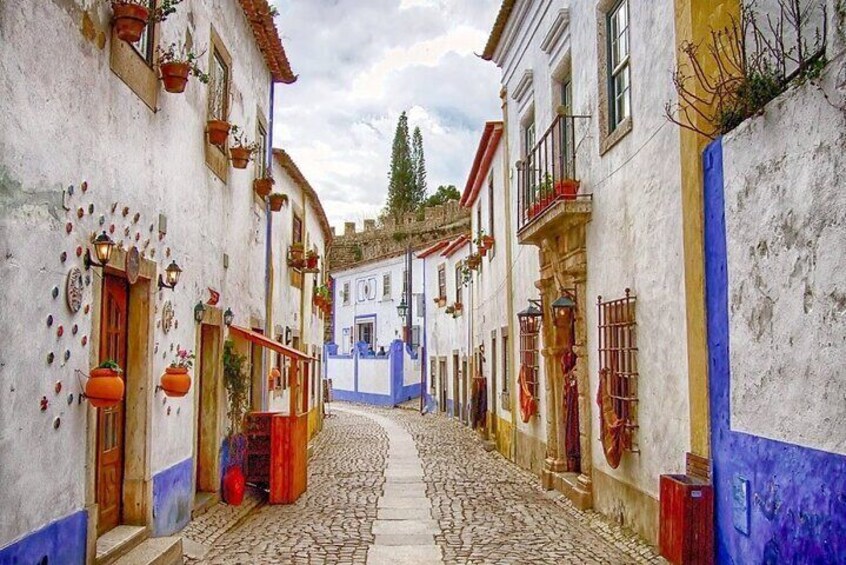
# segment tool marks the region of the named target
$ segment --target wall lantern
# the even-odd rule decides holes
[[[230,326],[233,324],[234,320],[234,314],[231,308],[227,308],[225,312],[224,311],[223,319],[226,326]]]
[[[408,311],[408,306],[406,302],[405,296],[403,296],[401,302],[397,307],[397,313],[401,319],[405,319]]]
[[[198,302],[194,309],[194,318],[197,323],[201,323],[203,320],[205,311],[205,307],[202,301],[198,301]]]
[[[92,266],[105,267],[109,262],[116,243],[104,231],[93,239],[93,244],[97,261],[92,260],[90,249],[86,249],[84,264],[87,271]]]
[[[533,335],[539,333],[540,326],[540,322],[542,318],[542,311],[537,305],[539,301],[529,300],[529,306],[524,310],[518,313],[517,316],[520,324],[521,332],[525,335]]]
[[[165,271],[165,280],[163,280],[161,274],[159,275],[158,284],[159,289],[166,288],[173,290],[178,283],[182,270],[173,260]]]
[[[565,291],[565,294],[558,298],[551,304],[554,320],[557,325],[562,325],[567,319],[569,311],[573,310],[576,306],[575,302],[569,293]]]

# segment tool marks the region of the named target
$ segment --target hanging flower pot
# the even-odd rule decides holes
[[[245,169],[249,163],[252,153],[251,149],[247,147],[237,146],[230,148],[230,157],[234,168],[241,169]]]
[[[305,261],[303,257],[304,251],[302,243],[294,243],[289,247],[288,260],[288,265],[299,270],[305,266]]]
[[[487,250],[489,250],[493,248],[494,242],[495,241],[493,237],[488,235],[484,235],[481,239],[482,239],[482,247]]]
[[[306,269],[310,271],[317,271],[317,266],[319,258],[316,252],[310,250],[306,255],[305,262]]]
[[[131,2],[112,1],[113,19],[113,25],[115,33],[120,40],[130,43],[135,43],[139,41],[142,36],[150,18],[149,9],[145,6]]]
[[[160,387],[168,397],[182,397],[186,395],[190,389],[191,383],[191,378],[186,367],[175,367],[171,366],[166,368],[165,373],[161,376]]]
[[[287,200],[287,196],[285,194],[277,193],[273,193],[268,196],[271,210],[275,212],[281,211],[283,206]]]
[[[266,197],[271,193],[274,182],[272,178],[267,177],[263,178],[258,178],[254,180],[253,187],[256,194],[262,199]]]
[[[160,65],[161,78],[166,91],[170,93],[183,93],[187,84],[190,68],[188,64],[183,62],[168,62]]]
[[[225,472],[223,480],[223,497],[225,502],[230,505],[237,506],[241,505],[244,497],[246,482],[243,472],[239,466],[233,465]]]
[[[485,257],[487,254],[488,249],[484,247],[479,247],[478,250],[478,252],[481,257]]]
[[[556,195],[563,197],[566,200],[572,200],[576,198],[580,185],[580,181],[571,179],[562,179],[557,182],[555,188]]]
[[[452,304],[451,306],[446,307],[445,312],[446,314],[451,315],[455,313],[455,308]]]
[[[113,362],[106,362],[101,365],[90,372],[89,378],[85,386],[85,396],[92,406],[99,408],[109,408],[117,405],[124,399],[125,385],[119,366]]]
[[[456,302],[454,305],[454,309],[456,312],[460,312],[463,311],[463,303],[460,302]]]
[[[228,122],[221,120],[208,120],[206,130],[208,137],[208,142],[213,145],[220,147],[225,146],[231,126]]]

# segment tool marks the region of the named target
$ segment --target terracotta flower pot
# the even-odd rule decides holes
[[[231,127],[228,122],[220,120],[208,120],[206,130],[209,143],[216,146],[221,147],[225,146]]]
[[[191,385],[191,378],[188,373],[188,369],[184,367],[167,367],[165,372],[161,378],[160,385],[165,394],[170,397],[182,397],[186,395],[190,389]]]
[[[224,475],[223,482],[223,494],[224,500],[228,505],[238,506],[242,503],[244,496],[246,484],[245,478],[243,472],[239,466],[231,466]]]
[[[580,185],[580,181],[569,179],[562,179],[557,182],[555,188],[556,194],[562,197],[566,200],[572,200],[576,198]]]
[[[164,85],[165,90],[170,93],[180,93],[184,92],[188,79],[190,69],[188,64],[183,62],[168,62],[160,65],[161,78]]]
[[[270,195],[274,183],[273,179],[267,178],[260,178],[254,180],[253,187],[255,192],[260,198],[264,198]]]
[[[112,5],[113,13],[113,25],[115,33],[119,39],[129,43],[135,43],[139,41],[149,21],[149,8],[140,5],[131,3],[115,3]]]
[[[487,254],[488,249],[485,247],[480,247],[479,246],[478,251],[481,257],[485,257]]]
[[[319,259],[318,255],[314,254],[315,255],[307,255],[306,258],[306,268],[309,269],[317,269],[318,259]]]
[[[482,237],[482,245],[485,249],[489,250],[492,249],[495,239],[491,236],[486,235]]]
[[[240,146],[230,147],[230,156],[233,167],[240,169],[246,169],[252,154],[250,150]]]
[[[119,372],[108,368],[98,368],[91,370],[90,375],[85,387],[85,395],[92,406],[99,408],[109,408],[117,405],[124,399],[125,384]]]
[[[281,210],[283,206],[287,199],[286,195],[279,193],[273,193],[268,196],[269,200],[271,211],[277,212]]]

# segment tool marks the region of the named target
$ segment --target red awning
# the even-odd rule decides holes
[[[300,351],[286,346],[273,340],[262,334],[233,324],[230,328],[230,332],[234,333],[262,347],[270,349],[287,357],[298,360],[312,361],[315,359]]]

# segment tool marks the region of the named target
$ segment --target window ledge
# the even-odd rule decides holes
[[[632,131],[633,126],[632,117],[627,117],[618,125],[616,129],[601,139],[600,144],[600,156],[604,155],[620,141]]]
[[[156,112],[159,87],[157,74],[144,58],[139,55],[133,47],[117,37],[113,29],[110,38],[110,67],[113,73],[121,79],[145,104],[151,111]],[[158,35],[154,30],[154,36]]]

